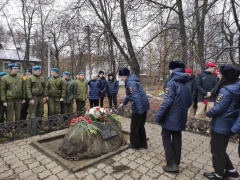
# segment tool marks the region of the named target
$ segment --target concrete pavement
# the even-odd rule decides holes
[[[67,131],[67,129],[53,132],[44,135],[32,137],[7,143],[0,145],[0,180],[25,180],[27,179],[32,180],[45,179],[52,180],[59,179],[68,180],[87,179],[85,180],[104,179],[108,180],[117,179],[122,179],[126,180],[135,179],[149,180],[154,179],[169,180],[173,179],[180,180],[199,180],[205,178],[201,175],[206,171],[213,171],[209,146],[210,137],[208,137],[186,132],[183,133],[183,139],[182,160],[180,166],[180,174],[172,174],[163,172],[162,166],[166,164],[165,161],[164,152],[160,135],[161,128],[157,125],[147,123],[146,126],[147,136],[149,139],[148,143],[149,147],[148,150],[138,150],[128,149],[121,153],[111,157],[97,164],[76,173],[73,173],[65,169],[60,165],[30,145],[33,140],[54,136]],[[237,151],[237,144],[230,142],[227,150],[233,163],[238,171],[240,171],[240,163]],[[130,124],[130,120],[123,117],[122,124],[123,129],[129,131]]]

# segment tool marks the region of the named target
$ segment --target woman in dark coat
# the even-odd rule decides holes
[[[112,101],[114,105],[114,108],[117,108],[117,95],[119,90],[119,86],[118,82],[114,79],[113,73],[109,73],[108,75],[107,88],[107,92],[109,104],[109,107],[112,108]]]
[[[96,106],[99,106],[99,101],[100,87],[100,83],[97,79],[97,76],[94,74],[91,75],[91,79],[88,83],[89,87],[89,94],[90,108],[92,108]]]
[[[104,76],[104,72],[103,71],[99,71],[99,75],[100,79],[99,78],[100,84],[100,96],[99,94],[100,98],[100,106],[103,107],[104,96],[105,97],[106,96],[107,84],[106,78]]]

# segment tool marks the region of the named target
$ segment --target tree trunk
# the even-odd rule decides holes
[[[124,0],[120,0],[121,19],[122,26],[124,34],[125,39],[127,44],[128,52],[130,56],[129,66],[130,64],[131,69],[135,75],[139,76],[140,72],[140,67],[138,62],[132,45],[131,38],[129,32],[127,23],[126,18],[124,4]]]
[[[181,60],[187,64],[187,39],[185,27],[185,23],[183,10],[182,5],[182,0],[177,0],[178,12],[179,21],[180,25],[180,32],[181,42],[182,54],[182,58]]]

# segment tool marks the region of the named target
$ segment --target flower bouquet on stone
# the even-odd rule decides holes
[[[95,122],[105,124],[107,121],[108,123],[108,120],[110,116],[109,110],[104,108],[99,107],[96,107],[92,108],[86,111],[86,112],[85,116]]]
[[[109,117],[110,118],[120,123],[120,116],[113,114],[110,113],[108,109],[100,107],[93,107],[95,108],[88,109],[85,114],[85,116],[80,116],[76,118],[72,118],[70,122],[70,126],[72,126],[77,125],[76,130],[81,129],[86,129],[88,133],[89,137],[92,133],[97,133],[97,131],[99,131],[98,127],[93,124],[94,123],[99,123],[103,125],[104,125],[109,121]],[[70,137],[75,134],[73,133]]]

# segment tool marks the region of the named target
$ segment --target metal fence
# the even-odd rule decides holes
[[[40,134],[48,133],[49,132],[64,129],[69,127],[70,121],[72,119],[85,114],[85,111],[81,111],[76,113],[63,114],[45,117],[39,118],[32,118],[28,120],[21,120],[16,122],[12,122],[0,123],[0,143],[3,143],[9,141],[28,137]],[[190,132],[205,135],[209,135],[210,131],[210,122],[206,120],[202,120],[193,118],[188,118],[186,130]],[[112,113],[129,118],[131,118],[131,110],[130,106],[123,106],[121,110],[111,109]],[[157,112],[149,110],[147,117],[147,122],[153,123],[154,118]],[[231,137],[231,141],[237,141],[239,137],[236,136]]]

